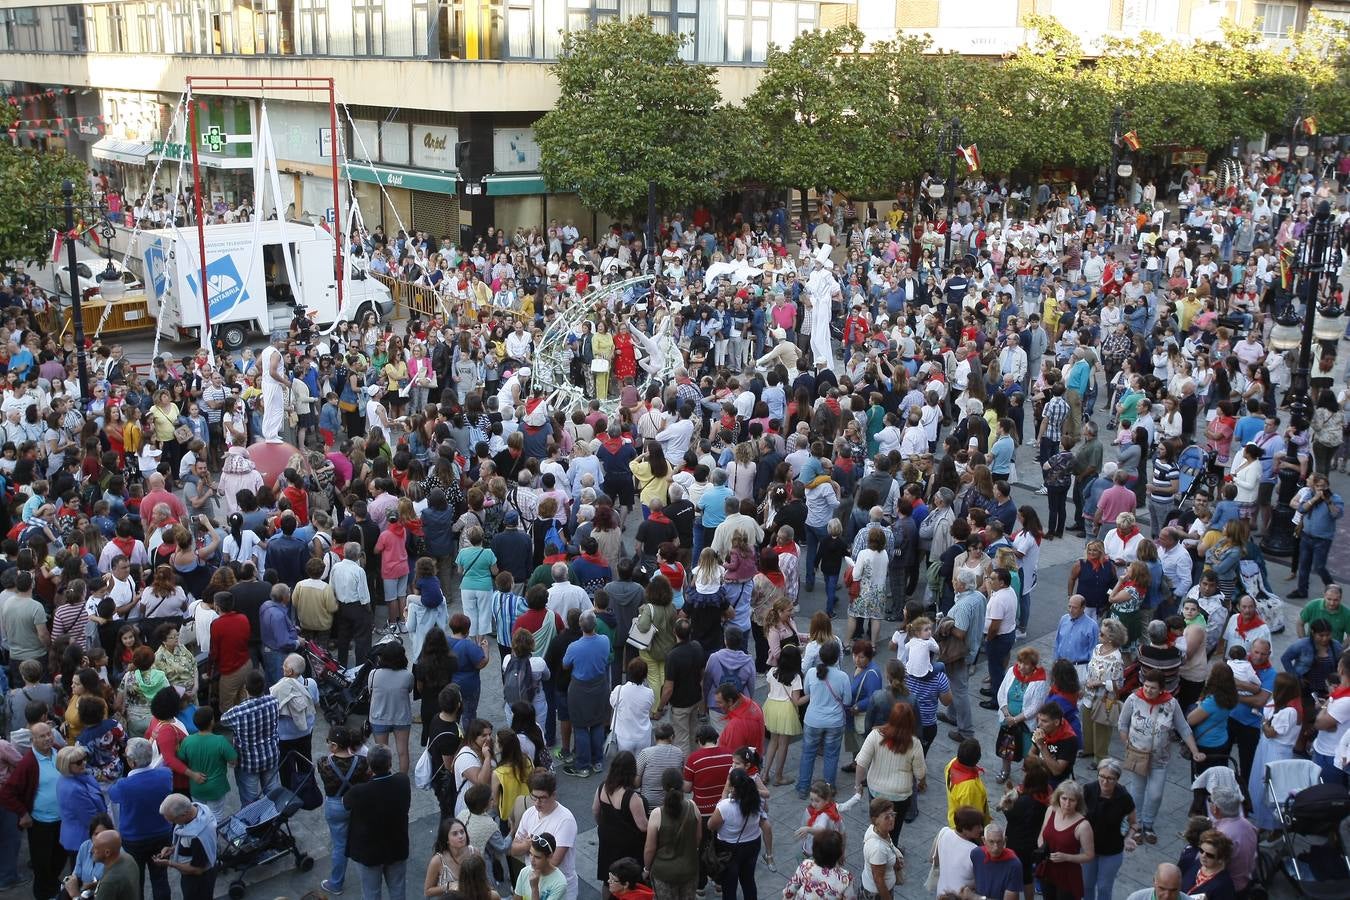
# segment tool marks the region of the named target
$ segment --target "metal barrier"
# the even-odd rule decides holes
[[[423,318],[439,317],[444,315],[446,308],[442,298],[434,288],[415,284],[370,271],[367,276],[373,278],[388,287],[395,306],[394,318],[401,318],[400,310],[406,309],[408,316],[416,315]]]

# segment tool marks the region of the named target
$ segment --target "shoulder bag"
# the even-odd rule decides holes
[[[601,758],[604,759],[609,757],[617,748],[617,738],[615,732],[618,705],[622,698],[622,688],[627,685],[620,684],[618,688],[619,692],[611,712],[611,719],[609,725],[609,731],[603,746]]]
[[[640,605],[638,616],[633,619],[627,639],[627,644],[640,651],[649,649],[657,630],[653,608],[652,613],[653,620],[651,626],[645,630],[640,628],[640,617],[642,608]],[[650,609],[649,605],[644,604]]]

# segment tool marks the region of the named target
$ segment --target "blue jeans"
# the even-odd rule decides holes
[[[603,764],[605,729],[603,725],[585,726],[573,726],[573,741],[575,756],[575,765],[579,768],[593,767]]]
[[[263,646],[262,652],[264,673],[266,682],[269,687],[279,682],[283,675],[283,663],[290,651],[277,651]]]
[[[19,879],[18,864],[17,860],[21,841],[20,830],[18,826],[18,816],[9,810],[0,808],[0,887],[11,885]]]
[[[363,900],[381,900],[382,883],[387,886],[387,896],[392,900],[406,900],[406,878],[407,860],[381,866],[367,866],[359,863],[355,863],[360,875]]]
[[[1347,785],[1347,774],[1336,765],[1334,757],[1326,755],[1313,751],[1311,760],[1321,767],[1324,783]]]
[[[796,787],[799,794],[807,792],[810,786],[817,756],[823,752],[824,760],[822,778],[833,786],[836,782],[843,730],[843,726],[827,727],[804,725],[800,767]]]
[[[236,767],[236,784],[239,792],[241,809],[258,799],[267,791],[280,786],[279,771],[276,767],[260,773],[254,772],[246,772]]]
[[[799,574],[806,590],[814,589],[817,558],[820,545],[828,538],[828,532],[826,527],[817,527],[806,525],[806,565],[804,573]]]
[[[1114,883],[1123,862],[1123,852],[1108,856],[1097,856],[1093,860],[1082,865],[1082,871],[1085,891],[1083,900],[1111,900]]]
[[[331,858],[329,882],[334,888],[343,888],[348,859],[346,855],[350,814],[339,797],[325,797],[324,814],[330,832]]]
[[[1333,583],[1334,580],[1327,568],[1327,559],[1332,540],[1308,535],[1305,533],[1300,540],[1300,547],[1298,569],[1298,590],[1307,594],[1311,575],[1314,571],[1322,578],[1324,585]]]
[[[1010,654],[1016,639],[1016,632],[1012,631],[986,642],[987,661],[991,692],[996,694],[1006,672]]]
[[[837,573],[833,575],[827,574],[823,574],[824,585],[826,596],[826,613],[832,618],[834,614],[836,604],[839,575]]]
[[[1140,824],[1143,829],[1152,831],[1166,785],[1166,766],[1156,765],[1150,768],[1147,778],[1128,771],[1122,774],[1120,785],[1134,798],[1142,798],[1142,801],[1137,799]]]

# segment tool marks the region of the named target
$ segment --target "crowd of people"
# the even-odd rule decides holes
[[[605,896],[686,900],[705,890],[756,900],[760,865],[777,868],[770,803],[801,802],[801,826],[777,838],[791,898],[891,897],[924,866],[936,896],[1111,898],[1124,854],[1156,843],[1169,759],[1183,747],[1200,782],[1182,859],[1157,866],[1155,896],[1247,897],[1257,841],[1280,826],[1262,788],[1265,763],[1303,753],[1342,785],[1350,768],[1350,615],[1326,562],[1345,505],[1328,480],[1348,456],[1345,372],[1335,341],[1318,342],[1306,419],[1285,414],[1292,362],[1269,344],[1282,247],[1299,239],[1319,199],[1340,200],[1336,181],[1258,167],[1237,186],[1190,174],[1168,208],[1149,184],[1104,210],[1074,186],[1029,188],[1018,216],[1006,183],[967,182],[950,226],[902,198],[884,215],[827,193],[797,240],[785,206],[718,223],[702,209],[662,221],[659,257],[621,225],[591,242],[569,225],[487,235],[469,249],[417,235],[356,234],[352,245],[373,270],[421,280],[444,293],[445,319],[347,323],[320,332],[303,313],[256,354],[158,359],[140,373],[119,346],[92,346],[88,397],[79,392],[72,339],[37,327],[22,279],[5,288],[0,629],[8,659],[7,741],[0,741],[0,890],[31,878],[34,898],[171,896],[212,897],[220,867],[217,827],[281,785],[313,798],[332,839],[321,890],[341,894],[353,863],[363,897],[406,896],[413,792],[431,790],[442,818],[422,882],[425,896],[575,900],[578,814],[558,801],[559,780],[598,778],[591,809],[598,835],[596,877]],[[1273,665],[1272,634],[1286,623],[1258,543],[1277,500],[1298,523],[1295,599],[1324,588],[1289,624],[1299,636]],[[1028,635],[1032,610],[1058,606],[1040,554],[1051,540],[1081,540],[1049,653]],[[329,710],[316,668],[361,666],[362,710],[314,734]],[[900,846],[932,785],[946,821],[931,847]],[[591,311],[557,358],[536,352],[565,304]],[[1215,488],[1185,489],[1179,451],[1194,441],[1211,452]],[[570,409],[536,385],[547,366],[594,399]],[[681,351],[668,382],[643,365],[662,333]],[[845,867],[853,807],[868,817],[858,869]],[[619,293],[605,286],[647,268],[655,280]],[[977,732],[971,703],[996,714],[996,735]],[[942,721],[956,753],[932,760]],[[500,683],[502,704],[486,701],[484,678]]]

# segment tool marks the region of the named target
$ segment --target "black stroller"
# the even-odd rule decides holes
[[[342,666],[325,648],[313,641],[302,641],[301,651],[305,657],[310,674],[317,681],[319,692],[319,707],[329,726],[345,725],[358,700],[355,671]]]
[[[1264,782],[1267,798],[1282,830],[1279,867],[1302,894],[1311,898],[1344,898],[1350,890],[1350,855],[1340,833],[1341,827],[1350,817],[1350,792],[1343,785],[1322,783],[1318,766],[1306,760],[1293,759],[1268,763]],[[1261,864],[1263,880],[1268,886],[1274,861],[1262,852]]]
[[[242,876],[245,871],[267,864],[289,855],[294,857],[296,867],[302,872],[309,872],[316,861],[301,850],[291,830],[290,821],[305,805],[300,792],[305,786],[302,781],[293,789],[285,787],[274,788],[217,825],[218,864],[222,872],[237,872],[239,876],[229,883],[229,897],[236,900],[245,896],[246,886]],[[316,770],[304,760],[307,767],[306,780],[316,778]]]

